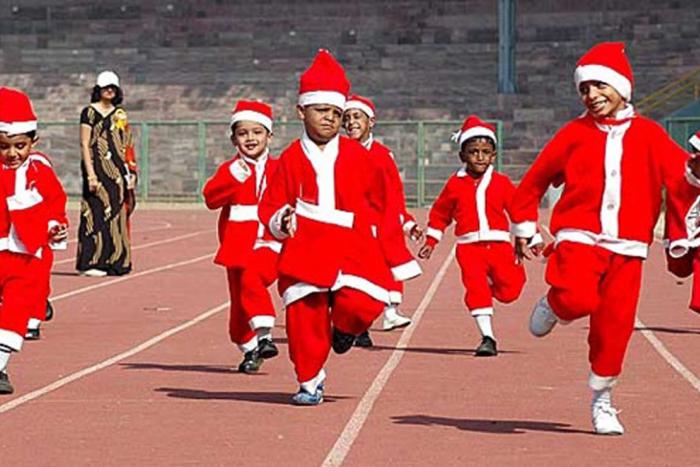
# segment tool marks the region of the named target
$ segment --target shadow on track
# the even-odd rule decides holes
[[[440,417],[424,415],[405,415],[392,417],[394,423],[401,424],[424,425],[422,426],[436,425],[453,427],[462,430],[475,432],[505,434],[522,434],[533,431],[540,432],[587,434],[593,435],[593,432],[570,428],[571,425],[562,423],[524,420],[501,420],[479,419],[467,419]]]
[[[197,400],[218,400],[241,401],[271,404],[292,405],[291,401],[292,393],[288,392],[235,392],[231,391],[221,392],[182,388],[155,388],[156,392],[166,393],[167,397]],[[328,396],[324,394],[324,403],[333,402],[343,399],[349,399],[349,397],[343,396]]]

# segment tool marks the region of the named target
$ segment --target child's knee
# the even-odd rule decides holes
[[[552,288],[548,296],[548,299],[556,315],[560,318],[566,320],[571,320],[590,315],[597,309],[600,302],[599,298],[595,292],[578,289],[564,289]]]

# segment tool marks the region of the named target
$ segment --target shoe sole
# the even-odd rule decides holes
[[[387,332],[398,329],[401,329],[409,326],[413,322],[410,322],[398,325],[397,325],[387,328],[383,328],[383,331]]]
[[[270,359],[275,357],[279,355],[279,351],[277,350],[270,350],[259,353],[259,354],[262,359]]]
[[[9,395],[14,393],[14,388],[5,386],[0,386],[0,395]]]
[[[320,405],[324,400],[322,396],[318,402],[307,402],[299,401],[293,398],[292,401],[293,405],[300,406],[313,406]]]
[[[496,352],[475,352],[474,356],[475,355],[477,357],[494,357],[498,355],[498,353]]]

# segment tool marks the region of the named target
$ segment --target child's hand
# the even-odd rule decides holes
[[[294,208],[288,207],[282,216],[280,230],[281,228],[282,232],[290,236],[290,237],[294,237],[295,232],[296,228],[296,223],[294,214],[295,212]]]
[[[522,237],[515,237],[515,249],[516,259],[518,264],[522,264],[524,260],[529,260],[533,259],[536,255],[531,249],[529,245],[530,239]]]
[[[430,258],[434,250],[434,246],[428,245],[429,244],[424,244],[420,249],[418,253],[418,257],[421,259],[425,259],[426,260]]]
[[[416,224],[410,229],[409,233],[409,237],[413,242],[418,243],[423,239],[424,235],[424,230],[417,224]]]
[[[59,243],[66,240],[68,236],[67,225],[65,224],[59,224],[52,227],[49,231],[49,238],[51,243]]]

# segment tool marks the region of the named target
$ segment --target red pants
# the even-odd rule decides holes
[[[13,253],[6,251],[0,251],[0,344],[17,351],[21,349],[31,311],[36,304],[36,293],[38,282],[37,278],[42,278],[42,264],[40,259],[29,255]]]
[[[551,287],[548,293],[548,300],[555,314],[563,320],[573,320],[590,315],[589,344],[589,360],[593,371],[596,375],[606,377],[616,376],[621,373],[624,356],[633,331],[641,283],[642,259],[620,255],[599,247],[564,241],[557,245],[549,258],[546,273],[546,281]]]
[[[474,314],[493,314],[493,297],[503,303],[510,303],[514,301],[520,296],[526,280],[524,267],[517,264],[512,245],[506,242],[477,242],[479,243],[457,244],[456,257],[461,270],[462,281],[465,288],[464,300],[467,307]]]
[[[42,250],[42,256],[39,260],[41,264],[41,275],[36,285],[35,304],[32,308],[30,314],[30,318],[34,318],[43,321],[46,319],[46,304],[51,292],[51,272],[53,265],[54,256],[53,251],[48,247],[44,247]]]
[[[331,325],[343,332],[358,335],[369,329],[372,323],[383,311],[385,304],[360,291],[344,287],[337,291],[313,293],[288,305],[286,309],[286,326],[290,357],[294,365],[297,379],[301,383],[312,380],[320,373],[328,357],[332,341]]]
[[[693,283],[689,308],[694,311],[700,313],[700,251],[696,248],[691,248],[686,255],[679,258],[673,258],[667,253],[667,260],[668,270],[675,275],[682,278],[688,277],[693,274]]]

